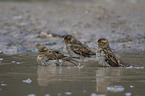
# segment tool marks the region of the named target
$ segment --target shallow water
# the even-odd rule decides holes
[[[28,53],[16,55],[8,56],[0,53],[0,96],[144,96],[145,82],[145,70],[144,66],[145,56],[144,52],[137,52],[135,53],[124,53],[125,60],[130,62],[132,65],[136,65],[137,67],[116,68],[108,67],[94,67],[97,63],[92,64],[86,60],[85,64],[81,67],[75,67],[71,65],[58,67],[59,66],[39,66],[37,62],[36,61],[36,54],[34,53]]]

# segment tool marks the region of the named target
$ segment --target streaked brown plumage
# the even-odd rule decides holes
[[[56,60],[56,62],[57,64],[59,60],[61,64],[62,61],[66,61],[70,62],[76,66],[78,66],[73,62],[77,62],[77,63],[79,62],[71,58],[77,58],[78,60],[78,57],[70,57],[66,56],[59,51],[58,50],[48,49],[49,48],[42,46],[44,47],[40,47],[38,51],[39,51],[39,55],[37,56],[37,60],[40,65],[46,65],[47,63],[46,64],[47,60],[49,63],[49,60]]]
[[[102,61],[106,66],[106,63],[113,67],[116,67],[125,66],[124,60],[123,62],[122,60],[118,58],[118,54],[117,56],[111,48],[110,48],[108,40],[104,38],[100,38],[97,42],[98,46],[97,55],[98,58],[102,60]]]
[[[70,35],[66,35],[64,38],[64,41],[66,45],[66,50],[68,51],[69,55],[74,56],[77,54],[78,55],[85,57],[89,57],[97,54],[88,48],[74,37],[75,36]]]

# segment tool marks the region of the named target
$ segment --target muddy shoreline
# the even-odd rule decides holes
[[[97,46],[94,44],[99,38],[103,37],[107,38],[110,42],[113,49],[118,52],[123,51],[144,51],[145,47],[145,35],[144,37],[145,31],[144,32],[145,24],[145,6],[144,8],[145,0],[130,0],[126,1],[112,0],[97,0],[84,1],[82,0],[78,1],[62,0],[61,2],[56,0],[48,2],[0,2],[0,51],[6,54],[11,55],[26,52],[37,52],[37,47],[40,45],[45,45],[50,48],[58,49],[65,52],[64,46],[65,45],[61,42],[63,38],[52,35],[51,33],[61,35],[69,34],[73,35],[77,38],[82,42],[87,44],[90,47],[96,51]]]

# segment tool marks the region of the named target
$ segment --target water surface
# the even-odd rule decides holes
[[[130,63],[135,64],[139,67],[135,67],[118,68],[106,67],[96,67],[92,66],[93,64],[92,64],[91,63],[89,67],[89,62],[86,61],[83,67],[75,67],[71,65],[58,67],[59,66],[39,66],[37,62],[36,61],[36,54],[34,53],[30,53],[15,55],[9,55],[0,54],[0,96],[144,96],[145,82],[145,70],[143,65],[145,60],[144,56],[145,56],[143,52],[139,52],[137,53],[124,53],[125,57],[126,55],[126,60],[130,61]],[[94,63],[95,66],[98,62]]]

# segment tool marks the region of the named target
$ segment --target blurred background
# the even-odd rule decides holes
[[[3,52],[5,54],[16,54],[26,52],[37,52],[37,47],[41,45],[45,45],[51,48],[59,49],[60,50],[65,51],[61,36],[64,35],[69,34],[73,35],[82,42],[86,44],[93,49],[96,50],[97,47],[95,43],[99,38],[103,37],[108,39],[113,49],[118,52],[121,51],[144,51],[145,47],[145,29],[144,31],[145,25],[145,6],[144,8],[145,0],[0,0],[0,52]]]

